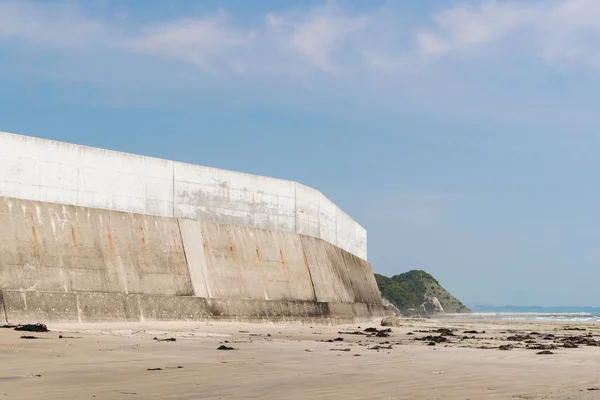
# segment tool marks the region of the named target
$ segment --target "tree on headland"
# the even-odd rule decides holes
[[[457,299],[445,290],[433,276],[426,272],[421,270],[412,270],[398,275],[387,277],[379,274],[375,274],[377,283],[382,296],[396,306],[400,311],[404,313],[413,311],[418,314],[424,303],[436,297],[446,313],[460,313],[471,312],[468,308]]]

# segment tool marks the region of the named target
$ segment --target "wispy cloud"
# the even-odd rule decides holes
[[[417,33],[416,37],[419,53],[428,57],[436,57],[451,53],[465,51],[479,46],[483,46],[514,32],[518,29],[534,22],[539,13],[536,6],[529,6],[519,3],[485,1],[475,6],[469,5],[464,5],[452,7],[433,16],[434,27],[423,29]]]
[[[75,50],[90,45],[97,46],[106,41],[112,42],[118,38],[112,37],[109,28],[104,22],[90,18],[85,17],[78,8],[67,5],[52,5],[40,3],[31,3],[24,1],[12,1],[4,2],[0,1],[0,41],[8,42],[12,41],[26,43],[31,45],[64,48]]]
[[[500,120],[522,119],[536,121],[563,118],[588,118],[596,112],[588,107],[598,88],[580,80],[576,73],[583,70],[593,77],[600,75],[600,2],[593,0],[533,0],[529,2],[480,0],[446,2],[429,15],[408,16],[406,7],[386,5],[359,11],[329,0],[316,7],[298,7],[293,9],[263,10],[260,18],[245,20],[232,9],[147,20],[136,19],[135,10],[130,10],[126,18],[93,15],[85,7],[85,3],[61,2],[0,1],[0,49],[14,54],[0,69],[40,75],[53,71],[53,78],[113,82],[136,82],[143,75],[145,85],[164,86],[170,82],[190,78],[195,82],[209,82],[216,76],[241,80],[247,84],[273,82],[291,90],[307,83],[321,93],[346,93],[344,100],[394,113],[395,105],[401,103],[433,113],[493,117]],[[57,65],[35,68],[29,60],[37,51],[52,55],[49,62]],[[582,103],[582,107],[569,107],[575,102]]]
[[[598,22],[600,15],[600,2],[592,0],[573,0],[569,1],[556,1],[554,7],[540,11],[543,17],[537,26],[538,41],[540,46],[540,56],[550,62],[558,60],[594,68],[600,70],[600,26]]]
[[[215,73],[218,66],[232,67],[238,72],[244,72],[244,60],[238,58],[236,52],[251,45],[255,35],[253,31],[245,31],[231,24],[227,16],[223,11],[216,14],[193,18],[185,18],[174,21],[169,21],[150,26],[140,27],[140,32],[134,36],[124,38],[125,48],[134,51],[162,57],[168,57],[178,60],[192,63],[207,71]]]
[[[419,53],[424,56],[431,58],[452,54],[463,55],[467,53],[488,48],[497,42],[508,39],[514,47],[527,46],[527,53],[517,55],[523,58],[532,58],[547,62],[568,61],[582,67],[600,68],[600,26],[597,21],[600,16],[600,3],[594,0],[550,0],[525,2],[485,0],[479,2],[452,6],[432,16],[433,25],[422,27],[416,35]]]
[[[100,47],[120,52],[144,53],[194,64],[205,70],[214,70],[226,63],[236,73],[278,69],[272,63],[292,63],[298,66],[331,74],[337,74],[361,66],[361,72],[382,69],[392,71],[393,60],[417,63],[425,58],[430,61],[443,56],[460,55],[488,47],[504,39],[513,38],[519,43],[527,43],[531,46],[529,55],[548,62],[558,58],[594,65],[600,57],[600,26],[596,23],[600,15],[600,3],[594,0],[554,0],[522,2],[475,1],[451,5],[425,19],[419,20],[401,34],[392,28],[400,19],[383,12],[351,12],[336,3],[326,2],[322,6],[286,12],[265,12],[262,22],[251,27],[232,21],[226,11],[164,20],[152,23],[137,23],[128,18],[126,25],[120,17],[110,20],[90,17],[74,5],[0,0],[0,40],[4,43],[19,41],[39,46],[67,49],[79,48],[96,49]],[[381,42],[397,44],[379,51]]]
[[[342,66],[337,61],[341,46],[345,44],[352,48],[353,43],[347,43],[370,23],[368,15],[351,15],[332,3],[302,11],[278,12],[266,12],[260,25],[250,27],[234,24],[226,11],[220,10],[214,13],[165,20],[149,24],[134,24],[128,19],[125,25],[122,17],[111,20],[94,19],[85,15],[82,9],[72,5],[53,6],[30,2],[0,1],[0,44],[22,43],[42,49],[63,51],[86,50],[90,53],[99,50],[109,50],[115,53],[143,54],[193,64],[205,72],[234,73],[283,71],[293,67],[304,71],[317,70],[329,73],[339,72]]]
[[[348,15],[340,8],[330,3],[321,7],[316,8],[303,13],[275,14],[271,13],[267,17],[267,31],[270,35],[279,38],[278,43],[284,51],[293,52],[304,57],[304,61],[310,66],[325,72],[336,72],[341,66],[333,59],[338,56],[337,52],[346,42],[356,38],[359,33],[368,26],[371,21],[370,15]]]

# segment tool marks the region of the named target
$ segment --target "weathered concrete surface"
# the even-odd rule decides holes
[[[213,295],[211,288],[214,286],[209,269],[209,261],[202,226],[198,221],[181,219],[179,223],[182,241],[185,245],[184,251],[188,266],[190,277],[194,292],[197,297],[211,298]]]
[[[324,302],[341,302],[348,303],[353,301],[353,297],[344,285],[340,272],[345,272],[345,268],[340,265],[344,259],[335,258],[331,259],[327,253],[327,248],[329,244],[321,240],[306,236],[302,236],[301,239],[306,259],[310,272],[317,301]]]
[[[4,304],[7,320],[12,323],[43,322],[59,321],[68,322],[81,322],[80,316],[78,312],[77,293],[57,292],[29,291],[22,291],[2,290],[4,300]],[[118,310],[113,309],[110,315],[118,315]],[[104,294],[107,300],[111,297]]]
[[[36,138],[0,132],[0,195],[38,201],[42,201],[96,208],[164,216],[172,216],[173,204],[173,173],[172,162],[163,160]]]
[[[368,262],[328,243],[312,237],[245,227],[187,220],[180,220],[182,236],[194,288],[198,288],[196,296],[211,298],[251,299],[260,300],[303,300],[310,301],[381,304],[382,300],[372,271]]]
[[[298,235],[287,233],[252,228],[195,221],[181,221],[184,233],[184,245],[186,249],[193,247],[193,259],[188,252],[188,260],[194,287],[199,287],[202,294],[209,292],[211,298],[252,299],[259,300],[316,300],[309,271],[304,259],[302,244]],[[209,287],[205,293],[204,286]]]
[[[342,253],[342,257],[347,271],[346,276],[349,276],[354,296],[353,303],[372,304],[381,304],[382,299],[372,270],[369,264],[363,260],[348,252],[343,251],[336,248],[337,251]]]
[[[138,321],[142,320],[142,316],[139,301],[139,296],[120,293],[93,293],[79,292],[79,293],[69,293],[70,298],[74,298],[77,305],[77,313],[76,317],[78,322],[105,322],[128,321]],[[177,296],[160,296],[166,299],[179,297]],[[46,318],[54,318],[51,312]],[[42,301],[45,294],[42,291]],[[69,317],[74,319],[74,316]]]
[[[352,284],[343,256],[343,251],[335,246],[325,243],[324,246],[325,251],[328,262],[332,269],[334,276],[334,281],[337,287],[336,288],[341,302],[353,303],[356,298]]]
[[[375,317],[387,315],[387,311],[383,305],[376,305],[280,300],[209,299],[184,296],[101,293],[25,291],[3,290],[8,323],[31,323],[35,322],[56,323],[60,322],[173,321],[203,321],[211,319],[243,321],[272,322],[280,321],[306,323],[344,323],[371,319]]]
[[[296,182],[182,163],[0,132],[0,196],[156,216],[192,219],[294,233],[320,238],[367,260],[367,231],[317,190]]]
[[[0,198],[0,288],[35,291],[139,293],[156,294],[189,295],[193,293],[177,221],[171,218],[157,217],[7,198]]]
[[[175,217],[195,219],[218,223],[240,225],[287,232],[296,232],[295,215],[295,198],[296,186],[295,182],[242,173],[238,173],[207,167],[174,162]]]
[[[349,321],[386,314],[369,262],[320,239],[291,233],[240,226],[127,213],[0,197],[0,283],[2,312],[10,322],[39,321],[84,322],[164,320],[202,320],[212,318],[247,320]]]

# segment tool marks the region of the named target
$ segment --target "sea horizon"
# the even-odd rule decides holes
[[[490,312],[529,313],[581,313],[600,314],[600,306],[550,306],[522,305],[505,305],[501,306],[485,305],[468,305],[470,310],[475,313],[480,312],[485,313]]]

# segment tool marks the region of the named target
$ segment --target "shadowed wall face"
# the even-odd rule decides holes
[[[0,132],[0,196],[148,215],[199,220],[223,224],[230,224],[306,235],[319,238],[367,260],[367,231],[318,191],[296,182],[140,156]]]

